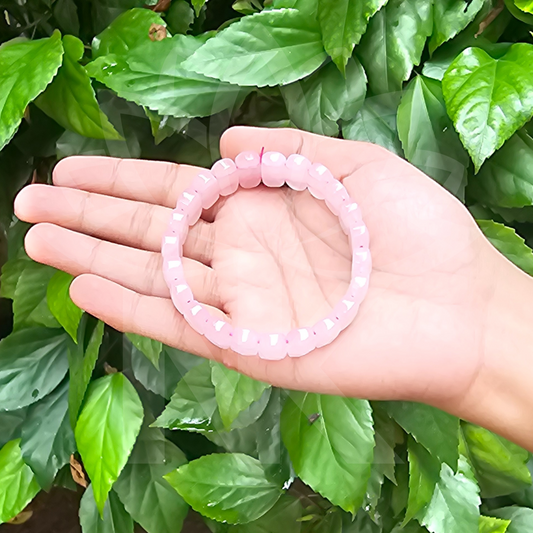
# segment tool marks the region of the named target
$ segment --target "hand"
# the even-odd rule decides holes
[[[214,358],[257,379],[287,388],[376,399],[406,399],[426,402],[452,410],[468,392],[484,363],[486,316],[495,289],[494,279],[510,265],[485,239],[465,207],[437,183],[400,158],[375,145],[326,138],[293,130],[271,130],[237,127],[227,131],[221,141],[222,156],[233,158],[242,150],[277,150],[287,154],[300,153],[329,167],[361,207],[370,234],[373,269],[369,291],[354,322],[331,344],[302,358],[271,362],[218,349],[190,328],[172,305],[161,271],[160,241],[178,197],[199,170],[194,167],[166,163],[96,157],[73,157],[62,160],[54,170],[54,186],[30,185],[19,194],[15,205],[17,217],[36,224],[26,237],[26,249],[31,258],[76,275],[70,294],[77,305],[121,331],[138,333],[205,357]],[[213,313],[225,313],[233,324],[265,331],[286,331],[297,325],[312,325],[332,308],[347,288],[350,278],[350,248],[339,224],[323,203],[305,192],[260,187],[220,199],[191,230],[185,244],[185,274],[197,299],[210,306]]]

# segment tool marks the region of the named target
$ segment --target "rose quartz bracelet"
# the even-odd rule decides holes
[[[232,350],[244,356],[259,355],[262,359],[277,360],[287,357],[300,357],[315,349],[331,343],[354,319],[361,303],[367,293],[371,268],[371,257],[369,249],[369,236],[358,205],[352,201],[344,185],[334,177],[324,165],[314,164],[301,155],[293,154],[287,158],[279,152],[267,152],[261,155],[248,151],[239,154],[234,161],[226,158],[217,161],[209,171],[201,171],[183,193],[178,201],[162,243],[163,271],[174,305],[192,327],[219,348]],[[185,279],[182,261],[182,251],[189,227],[197,222],[203,209],[212,207],[219,197],[233,194],[238,187],[251,188],[258,186],[262,182],[269,187],[280,187],[286,184],[294,190],[301,191],[307,188],[314,197],[325,201],[329,209],[339,217],[342,229],[348,236],[353,253],[351,282],[345,295],[327,316],[311,327],[300,327],[289,332],[259,333],[240,327],[234,327],[224,320],[212,316],[202,304],[196,301]]]

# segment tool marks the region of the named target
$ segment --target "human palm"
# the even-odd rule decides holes
[[[216,348],[190,328],[172,304],[161,273],[160,241],[176,199],[198,171],[193,167],[142,161],[121,161],[109,158],[68,158],[59,164],[53,177],[57,187],[30,186],[15,201],[18,217],[39,224],[30,230],[25,244],[30,257],[79,276],[70,288],[73,299],[81,307],[120,330],[139,333],[203,356],[214,358],[253,377],[286,388],[383,399],[410,399],[443,405],[464,393],[475,377],[482,358],[483,316],[491,296],[491,281],[500,262],[464,207],[441,187],[405,161],[374,145],[329,139],[292,130],[233,128],[222,137],[222,156],[234,157],[242,150],[278,150],[287,154],[298,152],[329,167],[361,207],[370,234],[373,265],[369,291],[354,322],[332,343],[299,359],[267,361]],[[326,314],[346,291],[350,280],[350,248],[335,216],[307,192],[296,192],[288,188],[272,189],[261,186],[219,200],[190,231],[184,248],[185,274],[197,299],[211,307],[212,313],[225,313],[233,324],[263,331],[286,331],[298,325],[311,325]]]

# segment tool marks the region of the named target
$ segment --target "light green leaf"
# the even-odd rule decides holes
[[[173,429],[186,429],[190,431],[210,429],[212,420],[217,408],[217,403],[214,387],[211,380],[211,368],[208,360],[193,368],[180,380],[170,401],[163,412],[152,426]]]
[[[376,13],[370,22],[366,33],[363,37],[357,51],[368,77],[369,87],[374,95],[393,93],[401,90],[402,82],[407,80],[410,76],[413,66],[419,64],[427,37],[431,34],[433,26],[433,0],[389,0],[386,6]]]
[[[96,505],[92,485],[90,485],[84,493],[80,503],[79,515],[81,528],[83,533],[133,533],[134,527],[133,521],[126,511],[117,495],[113,491],[109,495],[109,499],[106,501],[102,518]]]
[[[477,220],[478,224],[485,235],[492,244],[497,249],[511,261],[531,276],[533,276],[533,250],[526,245],[524,239],[516,234],[515,230],[502,224],[494,222],[490,220]]]
[[[440,82],[421,76],[416,76],[409,84],[403,95],[398,111],[398,132],[406,158],[421,170],[430,176],[461,200],[464,201],[464,193],[466,184],[469,159],[463,148],[451,121],[447,115]]]
[[[533,71],[530,67],[533,61],[533,45],[524,43],[513,44],[505,55],[499,59],[495,59],[479,48],[469,48],[457,57],[449,67],[443,79],[443,91],[449,116],[453,121],[463,144],[468,151],[478,172],[484,161],[533,116]]]
[[[164,19],[157,13],[149,9],[139,8],[133,8],[119,15],[105,30],[94,37],[92,43],[92,55],[93,59],[102,56],[110,54],[124,55],[131,49],[150,41],[149,33],[150,25],[155,24],[166,26]]]
[[[241,19],[210,39],[183,64],[184,68],[237,85],[248,86],[284,85],[305,77],[317,69],[326,58],[318,25],[312,17],[293,9],[280,9],[278,10],[267,10]]]
[[[506,533],[508,527],[511,522],[510,520],[504,520],[492,517],[486,516],[480,516],[479,529],[479,533]]]
[[[76,425],[75,434],[78,449],[92,484],[96,503],[101,515],[109,492],[124,467],[133,448],[143,420],[143,408],[137,393],[130,382],[120,372],[95,380],[89,387],[86,400]]]
[[[40,488],[31,469],[23,461],[19,444],[21,440],[10,440],[0,451],[0,524],[9,521],[22,511],[33,498],[39,492]]]
[[[533,206],[533,175],[530,170],[533,166],[533,138],[523,129],[512,136],[482,167],[478,174],[469,178],[468,192],[479,201],[490,206],[498,206],[510,208]]]
[[[361,39],[367,28],[368,21],[382,6],[386,4],[387,0],[318,0],[318,18],[320,23],[324,45],[326,50],[343,74],[348,61],[352,54],[354,47]]]
[[[204,456],[164,476],[166,480],[170,483],[193,509],[212,519],[232,524],[247,523],[258,519],[270,510],[281,496],[282,491],[277,484],[267,478],[263,466],[255,459],[243,454],[214,454]]]
[[[88,316],[85,321],[83,319],[78,330],[78,341],[77,346],[68,351],[69,375],[69,408],[70,422],[73,429],[75,427],[79,412],[96,363],[103,338],[104,328],[104,323],[99,320],[91,333],[86,345],[85,342],[86,329],[89,321]]]
[[[514,0],[514,4],[521,10],[527,13],[533,14],[533,1],[531,0]]]
[[[83,312],[79,307],[75,305],[70,297],[69,292],[70,285],[74,277],[66,272],[56,271],[50,280],[47,287],[46,298],[49,308],[53,315],[69,335],[77,342],[77,331]]]
[[[109,55],[98,58],[86,67],[89,74],[115,91],[119,96],[155,111],[162,115],[185,117],[207,116],[237,105],[249,91],[242,88],[215,80],[185,69],[182,63],[202,46],[202,40],[191,36],[177,35],[160,41],[148,42],[133,49],[124,55]]]
[[[475,470],[476,476],[481,489],[482,496],[488,498],[506,495],[523,489],[531,485],[531,475],[527,467],[527,463],[529,459],[529,453],[515,444],[483,428],[467,423],[463,423],[462,428],[468,450],[468,456]]]
[[[397,107],[392,107],[381,97],[372,97],[365,100],[363,107],[351,121],[342,123],[342,132],[345,139],[355,140],[377,144],[402,157],[403,153],[400,141],[398,137],[396,123]]]
[[[293,392],[284,408],[281,420],[283,441],[288,450],[296,473],[306,484],[336,505],[353,514],[362,503],[366,490],[366,486],[370,476],[374,444],[374,433],[372,422],[371,407],[367,401],[333,396]]]
[[[147,533],[173,533],[180,531],[189,507],[163,477],[176,468],[186,463],[186,458],[179,448],[165,438],[159,429],[145,427],[141,431],[130,458],[119,478],[114,485],[114,489],[128,512],[136,522],[140,524]]]
[[[69,462],[70,455],[75,452],[76,448],[73,431],[70,425],[68,411],[68,380],[43,399],[30,407],[22,427],[21,438],[21,448],[24,460],[32,469],[41,487],[46,490],[50,488],[57,473],[63,466]]]
[[[162,349],[162,343],[158,341],[139,335],[131,333],[126,333],[126,337],[130,340],[133,345],[147,357],[156,369],[159,369],[159,359]]]
[[[30,41],[24,41],[16,39],[3,44],[0,48],[0,150],[6,145],[17,130],[28,104],[40,94],[52,80],[61,65],[63,50],[60,33],[56,30],[51,37]]]
[[[207,2],[207,0],[192,0],[192,4],[195,10],[196,16],[199,16],[200,12],[203,7]]]
[[[423,446],[435,457],[441,462],[448,464],[453,470],[457,469],[459,437],[459,419],[440,410],[424,404],[409,402],[381,402],[386,410],[407,433],[411,434],[416,441]]]
[[[220,363],[211,361],[211,376],[212,382],[215,388],[215,394],[220,415],[225,428],[229,429],[239,414],[260,398],[265,390],[271,386],[266,383],[260,382],[233,370],[229,369]]]
[[[533,524],[533,510],[528,508],[520,507],[507,507],[499,509],[491,511],[491,514],[498,518],[511,521],[505,533],[527,533],[532,530]]]
[[[332,62],[301,82],[296,82],[281,88],[282,94],[286,103],[290,118],[297,127],[319,134],[336,136],[339,132],[338,120],[341,118],[346,120],[353,119],[362,106],[364,101],[366,90],[366,76],[363,69],[358,60],[354,58],[348,62],[344,78]]]
[[[13,333],[0,342],[0,410],[15,410],[39,401],[57,387],[64,377],[68,368],[67,352],[72,342],[68,336],[61,329],[31,328]]]

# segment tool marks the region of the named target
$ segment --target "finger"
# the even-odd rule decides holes
[[[377,145],[365,142],[342,140],[318,135],[290,128],[281,128],[277,129],[237,126],[225,130],[220,142],[222,156],[234,159],[240,152],[248,150],[259,152],[263,151],[278,151],[287,156],[294,153],[303,155],[313,162],[321,163],[329,168],[335,177],[341,179],[352,174],[357,170],[371,162],[385,158],[395,158],[394,154]]]
[[[162,274],[162,258],[161,254],[118,245],[47,223],[42,223],[31,228],[26,235],[25,246],[28,255],[36,261],[47,264],[76,276],[87,273],[95,274],[113,281],[144,295],[163,297],[169,297],[169,291]],[[223,306],[218,293],[215,272],[210,268],[196,261],[186,258],[183,262],[186,279],[198,301],[217,307]]]
[[[80,189],[92,192],[174,208],[179,196],[201,169],[196,167],[168,162],[117,158],[98,156],[73,156],[60,160],[53,170],[53,181],[55,185]]]
[[[70,188],[37,184],[26,187],[20,192],[15,201],[15,214],[22,220],[32,223],[47,222],[115,243],[155,252],[160,251],[162,237],[171,217],[172,210],[162,206],[117,198]],[[194,226],[190,227],[188,236],[184,245],[184,256],[210,265],[211,260],[211,251],[214,238],[211,224],[200,219]]]

